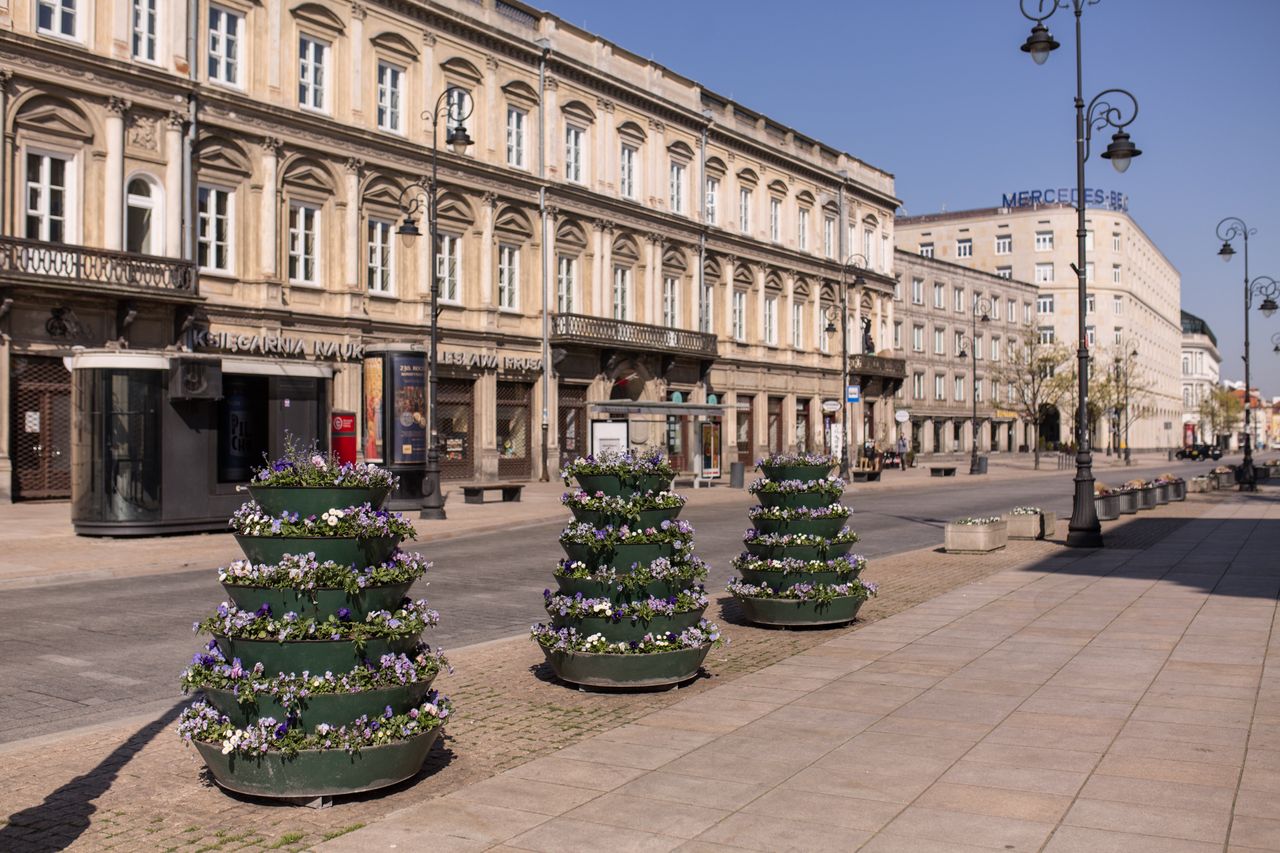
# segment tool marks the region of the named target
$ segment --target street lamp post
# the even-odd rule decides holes
[[[1252,452],[1253,437],[1250,428],[1250,344],[1249,313],[1254,295],[1264,297],[1259,307],[1264,316],[1270,317],[1277,309],[1277,298],[1280,294],[1280,283],[1267,276],[1261,276],[1251,281],[1249,277],[1248,241],[1250,236],[1256,233],[1256,229],[1250,229],[1243,220],[1237,217],[1226,217],[1218,223],[1216,234],[1223,243],[1217,254],[1227,263],[1236,254],[1231,242],[1238,237],[1243,240],[1244,268],[1244,423],[1246,439],[1239,483],[1241,491],[1252,491],[1256,489],[1256,472],[1253,465]]]
[[[860,270],[867,267],[866,257],[860,253],[855,253],[846,258],[840,267],[840,331],[842,335],[841,378],[840,400],[841,404],[843,437],[840,453],[840,476],[847,480],[849,476],[849,455],[848,450],[851,432],[850,426],[848,394],[849,380],[849,354],[848,299],[846,281],[846,274],[849,266],[854,265],[855,274],[853,285],[857,287],[866,284]],[[835,333],[836,329],[832,313],[836,308],[828,309],[826,331],[828,335]],[[855,263],[861,261],[860,266]]]
[[[972,393],[971,450],[969,475],[981,474],[978,451],[978,440],[979,436],[977,410],[979,383],[976,364],[979,346],[976,336],[978,322],[988,323],[991,310],[991,302],[983,297],[975,296],[972,313],[972,327],[967,349],[971,350],[972,378]],[[966,355],[963,335],[961,336],[962,348],[958,356],[963,359]]]
[[[1081,20],[1084,6],[1096,4],[1097,0],[1039,0],[1038,7],[1043,14],[1028,14],[1025,0],[1020,0],[1020,11],[1035,24],[1020,50],[1029,54],[1037,65],[1043,64],[1051,52],[1060,46],[1043,24],[1060,8],[1072,8],[1075,16],[1076,124],[1076,169],[1077,261],[1075,268],[1078,291],[1078,367],[1077,446],[1074,503],[1066,542],[1072,547],[1101,547],[1103,542],[1093,494],[1094,482],[1088,423],[1089,346],[1087,339],[1086,308],[1087,296],[1085,163],[1089,156],[1093,131],[1111,127],[1116,130],[1101,157],[1110,160],[1116,171],[1125,172],[1133,158],[1141,154],[1124,129],[1136,118],[1139,108],[1135,97],[1126,90],[1115,88],[1102,91],[1086,105],[1083,96]],[[1122,110],[1105,99],[1113,95],[1123,96],[1133,105],[1129,118],[1124,120]]]
[[[405,217],[397,232],[411,238],[421,235],[415,220],[426,198],[430,239],[429,272],[431,303],[428,378],[428,433],[420,510],[420,518],[443,520],[446,516],[440,480],[440,464],[437,407],[438,369],[438,302],[440,286],[437,265],[438,239],[438,120],[443,112],[450,119],[445,142],[460,155],[472,142],[463,123],[470,115],[472,110],[471,99],[465,90],[458,87],[448,87],[439,97],[433,109],[424,113],[422,117],[431,123],[431,171],[429,180],[424,183],[421,179],[403,190],[400,197],[400,205]],[[419,194],[408,197],[416,189]]]

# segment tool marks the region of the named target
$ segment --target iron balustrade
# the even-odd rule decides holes
[[[553,340],[574,343],[584,343],[643,350],[657,350],[665,352],[698,356],[713,359],[717,357],[717,338],[711,334],[586,315],[561,313],[552,316],[551,336]]]
[[[868,376],[880,376],[899,379],[906,379],[906,363],[904,359],[890,358],[867,354],[854,354],[849,357],[850,373]]]
[[[180,294],[199,295],[195,264],[179,259],[99,249],[81,246],[10,237],[0,237],[0,274],[58,281],[62,283],[83,283],[174,292]]]

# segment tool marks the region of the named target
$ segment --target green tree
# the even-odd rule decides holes
[[[1012,389],[1013,397],[1011,404],[1024,420],[1032,425],[1034,438],[1032,442],[1035,468],[1040,468],[1039,442],[1041,422],[1045,408],[1058,405],[1063,396],[1065,385],[1062,379],[1062,368],[1070,357],[1070,350],[1061,343],[1041,343],[1037,330],[1027,328],[1020,337],[1010,339],[1007,358],[996,372],[998,379]]]
[[[1222,435],[1231,433],[1242,420],[1244,409],[1243,402],[1231,392],[1223,388],[1215,387],[1205,399],[1200,402],[1199,410],[1202,426],[1208,428],[1214,443],[1218,443]]]

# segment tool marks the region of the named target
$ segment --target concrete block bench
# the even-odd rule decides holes
[[[881,471],[875,470],[865,470],[855,469],[850,473],[854,482],[878,482],[881,478]]]
[[[519,502],[524,484],[520,483],[472,483],[459,485],[458,488],[462,491],[465,503],[474,504],[480,504],[485,502],[485,493],[493,491],[500,491],[502,502]]]
[[[952,477],[956,476],[957,467],[953,466],[929,466],[928,465],[931,477]]]

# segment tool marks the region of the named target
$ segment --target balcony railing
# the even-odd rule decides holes
[[[876,376],[899,379],[905,379],[906,373],[906,359],[890,358],[867,354],[854,354],[849,357],[850,372],[855,374],[869,376]]]
[[[173,295],[198,296],[198,287],[194,264],[178,259],[10,237],[0,237],[0,275],[46,281],[63,285],[92,284],[137,291],[162,291]]]
[[[555,314],[552,318],[551,338],[559,341],[640,350],[652,350],[714,359],[717,355],[717,341],[714,335],[684,330],[578,314]]]

